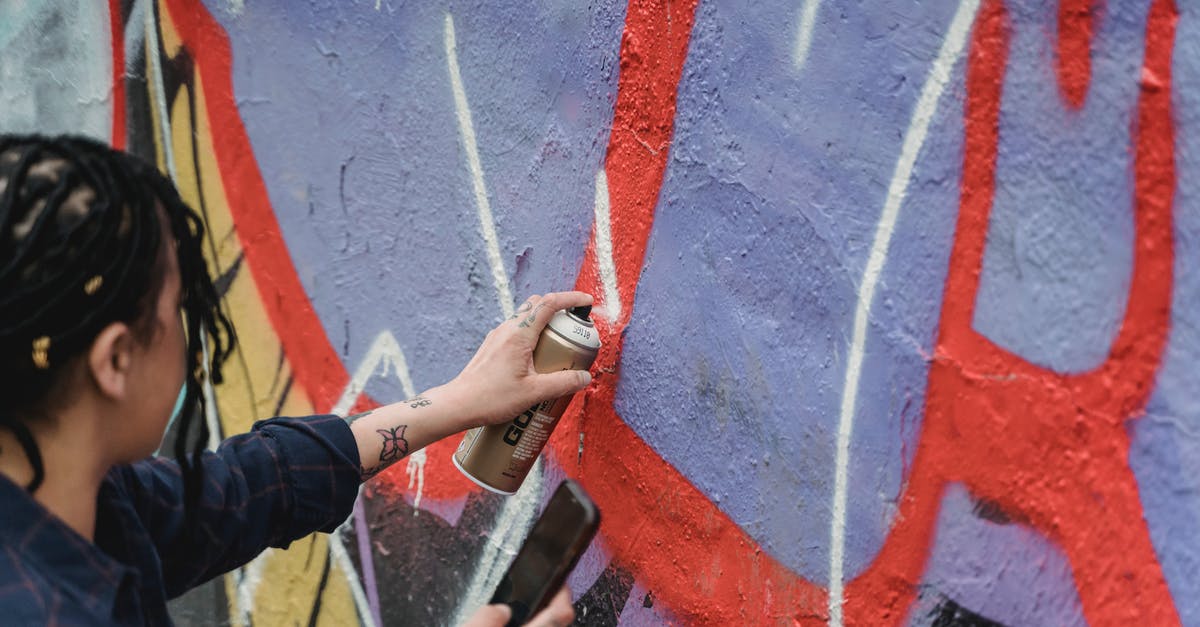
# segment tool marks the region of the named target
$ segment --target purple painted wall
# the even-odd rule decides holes
[[[647,219],[653,219],[615,374],[615,414],[702,497],[704,507],[649,489],[628,498],[659,499],[626,515],[688,536],[693,518],[718,519],[749,539],[741,554],[764,553],[786,573],[763,575],[759,588],[818,591],[783,612],[804,621],[960,624],[986,619],[1008,625],[1120,623],[1102,603],[1157,604],[1184,624],[1200,625],[1200,215],[1200,15],[1190,3],[1170,7],[1172,30],[1156,27],[1151,2],[1102,2],[1086,10],[1087,21],[1064,20],[1053,2],[798,2],[699,2],[693,15],[673,14],[689,32],[668,146],[646,146],[647,162],[666,149],[666,173]],[[232,97],[275,220],[303,292],[346,374],[369,362],[381,337],[393,337],[417,390],[450,379],[515,298],[574,286],[590,251],[603,244],[598,173],[616,190],[624,173],[611,164],[618,93],[639,31],[621,2],[477,3],[173,0],[158,8],[158,21],[210,15],[230,48]],[[1064,492],[1131,475],[1143,519],[1063,519],[1060,525],[1086,535],[1105,524],[1145,530],[1152,548],[1144,572],[1160,573],[1170,594],[1126,599],[1103,584],[1107,563],[1040,526],[1036,497],[990,498],[972,479],[948,480],[929,510],[929,544],[918,567],[890,584],[912,601],[878,610],[855,583],[894,563],[885,549],[913,492],[918,451],[938,441],[940,463],[981,469],[991,462],[927,436],[934,363],[946,356],[946,305],[972,299],[971,328],[1011,358],[1056,373],[1087,373],[1105,362],[1128,314],[1137,242],[1139,108],[1165,88],[1174,128],[1158,146],[1174,163],[1174,191],[1155,191],[1169,209],[1171,245],[1156,251],[1171,264],[1169,324],[1146,403],[1116,417],[1129,446],[1058,487]],[[481,601],[507,558],[495,545],[516,543],[557,481],[577,468],[550,458],[521,502],[449,489],[424,459],[363,499],[360,528],[345,535],[363,597],[353,610],[365,623],[452,622]],[[111,111],[85,97],[113,47],[105,20],[69,3],[0,8],[0,130],[81,130],[110,139]],[[602,536],[573,577],[582,624],[771,623],[781,615],[715,592],[712,609],[696,609],[705,589],[752,572],[729,563],[699,567],[694,581],[655,579],[631,552],[669,563],[704,551],[638,545],[637,519]],[[992,202],[976,293],[948,292],[966,197],[978,191],[967,175],[970,103],[984,102],[967,79],[969,66],[1001,80]],[[1076,107],[1061,86],[1059,40],[1088,27],[1086,98]],[[145,2],[114,2],[134,67]],[[91,24],[99,57],[47,44],[68,39],[59,23]],[[400,398],[406,387],[387,367],[364,382],[374,400]],[[130,95],[129,145],[153,154],[153,132]],[[1026,395],[981,418],[992,423],[1044,410]],[[1154,40],[1170,49],[1169,78],[1147,75]],[[78,105],[67,106],[45,76],[79,86]],[[996,15],[1007,56],[979,33]],[[241,189],[221,170],[235,228]],[[220,612],[247,612],[232,584]],[[991,381],[1019,375],[1002,368],[978,374]],[[1066,439],[1050,450],[1067,458],[1078,453]],[[593,439],[592,455],[623,443]],[[272,279],[249,263],[260,290]],[[634,470],[614,466],[609,480]]]

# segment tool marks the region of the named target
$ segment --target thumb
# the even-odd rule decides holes
[[[461,627],[502,627],[508,622],[512,615],[512,610],[507,604],[494,604],[484,606],[475,612]]]
[[[537,375],[537,386],[539,390],[539,397],[549,399],[560,397],[577,392],[587,387],[591,382],[592,378],[589,372],[585,370],[564,370],[562,371]]]

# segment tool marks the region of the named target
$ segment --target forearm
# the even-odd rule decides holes
[[[433,388],[413,398],[384,406],[347,418],[358,447],[360,458],[360,473],[365,481],[394,463],[436,441],[452,435],[472,426],[472,419],[454,386],[448,384]]]

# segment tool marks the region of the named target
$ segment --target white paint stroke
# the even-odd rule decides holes
[[[345,524],[334,531],[330,536],[328,544],[331,557],[339,567],[349,584],[350,589],[361,623],[365,627],[376,627],[376,621],[367,599],[353,563],[345,547],[343,534]]]
[[[829,599],[830,625],[841,627],[843,620],[842,606],[844,602],[844,559],[848,481],[849,450],[865,348],[867,325],[874,294],[884,265],[900,209],[905,197],[913,169],[944,89],[964,48],[979,5],[979,0],[961,0],[913,111],[889,187],[884,207],[879,220],[859,291],[840,410],[836,455],[830,538]]]
[[[254,598],[258,588],[261,584],[264,569],[275,549],[267,548],[248,564],[241,568],[236,587],[236,594],[239,624],[243,626],[251,626],[251,613],[255,604]]]
[[[485,185],[471,113],[466,97],[457,56],[457,44],[453,17],[447,12],[444,23],[444,43],[459,129],[472,180],[482,234],[485,242],[493,279],[501,309],[505,318],[513,315],[513,300],[506,271],[500,253],[498,239]]]
[[[407,397],[415,396],[415,390],[404,353],[393,335],[385,329],[376,336],[365,356],[356,369],[331,412],[337,415],[346,415],[364,391],[367,383],[378,371],[381,376],[387,376],[393,370]],[[342,567],[351,588],[360,617],[370,617],[370,624],[373,624],[378,606],[377,591],[372,588],[375,579],[373,561],[365,552],[362,562],[364,573],[368,580],[370,590],[364,587],[346,552],[344,541],[344,531],[361,520],[361,500],[349,518],[330,536],[330,552],[340,562],[343,554],[350,568]],[[355,528],[360,535],[368,533],[364,523]],[[419,451],[420,456],[424,457],[424,451]],[[424,484],[422,471],[421,489]]]
[[[492,532],[485,543],[472,575],[471,580],[460,602],[451,625],[462,625],[474,612],[487,603],[532,524],[542,495],[544,481],[541,456],[539,456],[522,486],[516,494],[506,498],[499,514]]]
[[[406,359],[403,352],[395,338],[389,331],[385,330],[378,334],[341,395],[331,411],[333,414],[344,415],[351,409],[365,388],[366,384],[375,374],[378,369],[382,367],[382,375],[386,376],[391,372],[390,367],[394,365],[396,376],[403,388],[406,395],[413,396],[415,394]]]
[[[620,318],[622,307],[617,286],[617,278],[613,254],[611,227],[610,199],[605,168],[601,167],[596,174],[594,206],[596,238],[596,250],[598,273],[601,280],[604,300],[602,309],[600,309],[610,322],[616,322]]]
[[[394,366],[396,376],[400,383],[406,398],[415,397],[417,393],[403,352],[395,338],[390,332],[384,331],[377,336],[371,347],[333,409],[333,413],[340,415],[347,414],[365,388],[366,383],[380,367],[379,376],[387,377]],[[427,453],[422,449],[409,456],[406,471],[409,476],[409,490],[416,486],[414,497],[414,516],[418,513],[424,485],[424,472]]]
[[[793,64],[796,69],[800,69],[805,65],[812,43],[812,37],[817,14],[821,0],[803,0],[803,5],[797,29],[795,46],[793,53]]]
[[[420,511],[420,502],[422,497],[425,480],[425,469],[427,458],[427,454],[425,449],[421,449],[411,455],[408,459],[406,471],[409,477],[408,489],[413,491],[414,483],[416,487],[413,502],[413,517],[418,516]]]
[[[252,625],[251,614],[255,606],[255,596],[261,584],[267,563],[274,556],[274,549],[268,548],[243,568],[236,589],[239,623],[244,626]],[[367,627],[375,627],[376,623],[371,612],[365,610],[367,603],[361,587],[353,584],[357,579],[353,563],[344,546],[344,542],[339,529],[329,536],[328,543],[331,557],[348,581],[351,593],[363,625]]]
[[[506,499],[497,517],[493,530],[477,562],[466,591],[459,604],[452,624],[462,624],[473,612],[486,603],[508,564],[509,559],[500,560],[502,555],[509,558],[514,555],[535,518],[543,487],[543,475],[540,458],[535,463],[518,493]],[[444,21],[444,40],[450,81],[454,97],[460,132],[467,157],[480,218],[481,231],[486,243],[501,310],[504,317],[512,317],[513,303],[506,273],[499,254],[498,242],[490,209],[471,116],[464,90],[457,55],[457,44],[453,18],[448,12]]]

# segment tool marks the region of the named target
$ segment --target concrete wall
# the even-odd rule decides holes
[[[597,294],[604,342],[595,388],[576,402],[520,496],[504,499],[478,491],[448,463],[457,439],[428,448],[373,482],[343,531],[265,555],[179,608],[184,621],[271,624],[453,624],[484,601],[539,508],[561,476],[579,477],[605,511],[601,535],[572,578],[581,624],[1148,624],[1200,624],[1200,55],[1196,3],[992,0],[735,2],[564,0],[537,3],[232,0],[11,3],[0,7],[0,130],[84,131],[157,160],[205,215],[214,237],[210,253],[244,342],[220,397],[220,429],[229,435],[268,415],[350,410],[409,394],[452,377],[486,331],[528,294],[577,287]]]

